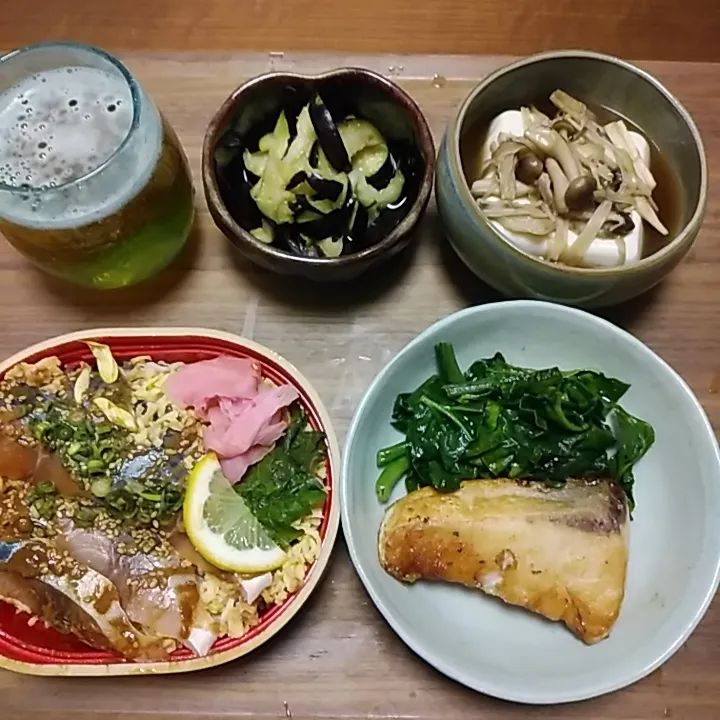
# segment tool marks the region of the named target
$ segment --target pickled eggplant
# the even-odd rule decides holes
[[[359,251],[379,240],[396,219],[383,215],[396,216],[408,193],[408,180],[385,137],[370,120],[347,113],[333,114],[333,106],[328,106],[317,93],[304,103],[300,103],[298,92],[292,92],[293,102],[284,104],[283,109],[263,126],[266,131],[242,137],[235,129],[224,134],[216,155],[219,168],[232,167],[234,179],[241,168],[242,179],[237,181],[225,176],[225,190],[243,195],[243,209],[250,202],[255,205],[255,213],[245,213],[244,220],[251,218],[250,233],[257,240],[306,257],[332,258]]]

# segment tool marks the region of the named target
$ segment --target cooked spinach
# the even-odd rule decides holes
[[[292,409],[291,421],[283,440],[264,458],[250,469],[242,481],[235,486],[235,490],[241,495],[252,511],[278,545],[285,549],[295,540],[301,537],[303,533],[292,525],[307,515],[311,510],[324,502],[327,493],[316,473],[326,454],[325,435],[321,432],[307,429],[307,416],[296,404]]]
[[[555,367],[537,370],[509,365],[501,354],[474,362],[465,373],[461,372],[451,343],[439,343],[435,348],[437,371],[414,391],[397,396],[392,415],[392,426],[405,435],[405,441],[379,451],[376,464],[383,469],[375,486],[379,501],[386,502],[397,482],[404,476],[408,492],[426,485],[445,492],[457,490],[464,479],[506,477],[540,481],[559,487],[569,478],[607,477],[619,483],[627,495],[629,506],[633,509],[633,467],[655,442],[654,430],[648,423],[629,414],[617,404],[630,385],[592,370],[562,371]]]

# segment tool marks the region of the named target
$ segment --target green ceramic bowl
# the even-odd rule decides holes
[[[716,438],[702,407],[684,381],[664,361],[632,335],[595,316],[563,305],[533,301],[509,301],[469,308],[437,322],[408,344],[376,377],[360,403],[351,424],[346,443],[340,487],[341,516],[346,540],[357,571],[378,610],[408,646],[443,673],[481,692],[514,701],[546,704],[581,700],[626,686],[653,671],[679,649],[703,616],[717,589],[720,566],[720,536],[716,524],[720,513],[720,458]],[[376,451],[402,439],[389,423],[396,395],[413,390],[435,371],[433,346],[440,341],[452,342],[463,369],[475,360],[501,351],[509,362],[530,367],[592,368],[632,384],[621,402],[624,408],[653,424],[657,442],[635,468],[636,510],[630,528],[629,563],[625,596],[620,615],[609,639],[588,647],[562,626],[473,590],[438,582],[400,583],[381,569],[377,549],[378,530],[386,509],[375,499]],[[405,487],[396,487],[391,502],[405,494]]]
[[[689,251],[700,229],[706,206],[708,177],[706,157],[698,130],[688,112],[655,78],[631,64],[610,56],[580,51],[561,51],[531,56],[502,68],[488,76],[470,93],[447,128],[439,153],[436,171],[436,200],[447,238],[461,259],[478,277],[508,296],[542,299],[589,308],[607,306],[625,301],[646,291],[661,281]],[[616,269],[571,268],[547,262],[525,254],[504,240],[492,229],[473,200],[462,167],[461,150],[469,128],[486,125],[501,112],[522,106],[559,88],[589,103],[610,107],[639,126],[664,154],[678,178],[681,191],[681,230],[666,247],[631,267]]]

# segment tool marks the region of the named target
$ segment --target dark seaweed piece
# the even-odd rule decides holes
[[[304,213],[311,213],[319,217],[320,213],[312,206],[305,195],[300,194],[295,196],[295,199],[291,205],[294,216],[296,220]]]
[[[314,191],[316,195],[319,199],[326,199],[334,202],[338,199],[344,187],[342,182],[336,180],[328,179],[322,177],[316,173],[310,173],[307,177],[307,182]]]
[[[230,129],[222,135],[218,142],[218,146],[227,150],[241,150],[244,144],[241,137],[234,129]]]
[[[397,165],[392,155],[389,151],[385,162],[378,172],[373,175],[366,178],[368,183],[377,190],[381,190],[385,188],[393,177],[397,169]]]
[[[305,222],[296,222],[294,228],[295,230],[316,240],[332,236],[341,228],[342,220],[345,216],[342,209],[321,217]]]
[[[298,186],[307,180],[307,174],[303,171],[298,171],[288,182],[285,187],[286,190],[291,190]]]
[[[311,148],[308,159],[309,164],[312,169],[317,169],[319,164],[319,144],[317,140],[315,140]]]
[[[339,172],[351,172],[352,166],[348,154],[332,115],[318,94],[310,105],[310,117],[320,145],[333,168]]]
[[[297,134],[297,119],[303,107],[308,101],[307,94],[297,87],[290,85],[283,88],[280,106],[285,110],[291,141]]]
[[[319,240],[330,237],[340,237],[346,234],[355,201],[350,196],[344,206],[325,215],[305,222],[295,222],[294,229],[315,240]]]
[[[368,227],[369,215],[367,208],[362,203],[356,202],[356,211],[349,232],[350,238],[352,242],[362,245],[366,237]]]
[[[258,178],[248,171],[245,167],[242,154],[238,154],[224,168],[218,168],[218,178],[222,195],[228,210],[234,218],[244,226],[257,227],[261,225],[263,217],[250,193],[252,186],[257,182]]]
[[[303,257],[317,258],[320,257],[320,252],[314,243],[307,243],[300,235],[297,231],[290,232],[290,231],[284,234],[284,244],[291,253]]]
[[[235,186],[247,181],[246,178],[246,172],[247,172],[243,158],[241,153],[237,153],[227,164],[218,167],[218,173],[221,181],[225,183],[228,189],[232,190]]]

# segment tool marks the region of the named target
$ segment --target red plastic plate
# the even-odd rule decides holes
[[[156,360],[171,362],[193,362],[223,355],[252,358],[261,363],[264,376],[277,383],[289,383],[297,389],[312,426],[323,431],[328,439],[327,484],[329,491],[323,510],[323,519],[320,530],[322,545],[320,555],[306,577],[303,587],[279,606],[274,606],[262,615],[261,623],[240,639],[225,638],[217,641],[208,656],[196,659],[186,648],[172,653],[169,663],[132,663],[112,654],[91,649],[75,638],[46,627],[8,604],[0,602],[0,665],[15,671],[33,674],[74,675],[157,673],[183,672],[218,665],[241,656],[262,644],[280,630],[299,609],[316,585],[325,569],[337,534],[339,510],[337,506],[337,475],[340,465],[338,444],[327,412],[315,391],[297,369],[278,355],[258,344],[227,333],[196,328],[158,329],[119,329],[91,330],[57,337],[29,348],[0,363],[0,379],[10,367],[21,361],[36,362],[45,357],[57,355],[66,366],[93,359],[83,340],[92,339],[109,345],[117,359],[124,360],[147,354]]]

